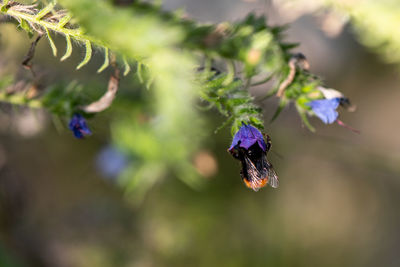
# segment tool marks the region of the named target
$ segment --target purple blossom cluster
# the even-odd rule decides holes
[[[91,135],[91,132],[86,123],[86,122],[85,118],[81,115],[77,113],[75,114],[74,114],[70,121],[68,126],[69,128],[73,133],[76,138],[81,139],[85,137],[83,136],[90,135]]]

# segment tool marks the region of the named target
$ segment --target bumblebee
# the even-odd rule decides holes
[[[241,162],[241,177],[247,187],[257,191],[261,188],[266,186],[267,184],[276,189],[279,185],[278,177],[267,157],[267,153],[270,149],[271,145],[271,139],[267,134],[266,139],[266,143],[263,136],[259,130],[252,126],[244,124],[235,135],[231,146],[228,150],[234,158]]]

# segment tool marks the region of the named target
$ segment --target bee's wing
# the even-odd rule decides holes
[[[269,163],[268,172],[268,183],[271,187],[276,188],[280,187],[279,186],[279,182],[278,177],[276,173],[271,164],[267,161],[268,165]]]
[[[245,181],[248,187],[252,188],[254,191],[258,191],[258,190],[266,185],[267,181],[267,173],[265,168],[257,168],[256,164],[254,164],[246,155],[244,158],[246,166],[243,171],[246,172],[244,176],[244,177],[247,181],[248,182]]]
[[[278,188],[279,184],[278,176],[273,168],[272,164],[267,160],[266,154],[263,154],[261,158],[257,160],[255,165],[260,175],[260,179],[267,179],[269,185],[274,188]]]
[[[279,186],[279,182],[278,177],[272,165],[268,160],[266,154],[264,154],[261,161],[262,167],[266,176],[268,177],[268,183],[271,187],[276,188],[280,187]]]

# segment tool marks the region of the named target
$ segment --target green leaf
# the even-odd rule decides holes
[[[229,124],[233,122],[234,118],[232,116],[230,117],[223,122],[214,132],[214,134],[218,133],[218,132]]]
[[[86,50],[84,59],[82,61],[76,68],[78,70],[87,64],[90,60],[92,55],[92,50],[91,43],[88,39],[85,43]]]
[[[227,86],[228,85],[234,80],[235,74],[235,66],[233,61],[230,61],[227,65],[228,71],[228,75],[227,73],[226,78],[224,82],[223,81],[223,85]]]
[[[45,26],[45,30],[49,41],[49,43],[52,49],[53,54],[56,58],[57,54],[57,48],[47,28]]]
[[[149,89],[150,89],[150,88],[153,83],[155,79],[154,75],[153,75],[150,77],[149,78],[146,84],[146,88]]]
[[[55,4],[53,3],[51,3],[49,4],[40,11],[39,11],[35,17],[35,20],[39,21],[50,12],[54,9]]]
[[[65,36],[66,40],[66,51],[64,55],[60,60],[63,61],[70,57],[70,56],[72,53],[72,46],[71,39],[69,35],[67,35]]]
[[[104,48],[105,50],[104,59],[105,57],[103,65],[97,70],[97,73],[100,73],[101,72],[109,66],[109,49],[105,47]]]
[[[307,117],[306,111],[303,108],[296,104],[296,108],[304,124],[311,132],[315,132],[315,128],[311,125]]]
[[[137,75],[140,83],[143,83],[144,82],[142,74],[142,63],[138,62],[137,65]]]
[[[251,124],[260,129],[264,129],[263,121],[260,119],[256,117],[250,117],[249,119]]]
[[[24,30],[28,34],[29,38],[32,38],[34,34],[34,33],[33,29],[32,29],[27,21],[23,19],[20,19],[20,22],[19,27]]]
[[[123,76],[125,76],[130,72],[131,68],[128,62],[127,61],[125,56],[123,57],[124,69]]]
[[[278,117],[281,112],[286,106],[288,104],[288,100],[285,98],[281,98],[280,102],[277,109],[274,114],[270,121],[271,123]]]
[[[57,27],[60,29],[64,28],[67,23],[71,20],[71,16],[68,14],[66,15],[60,19],[59,23],[58,23]]]
[[[3,4],[1,5],[0,10],[2,12],[7,12],[8,9],[7,6],[9,2],[9,0],[3,0]]]

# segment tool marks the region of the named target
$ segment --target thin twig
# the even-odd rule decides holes
[[[88,113],[95,113],[100,112],[108,108],[112,103],[115,97],[119,87],[120,71],[118,67],[116,66],[115,62],[115,58],[113,55],[111,58],[112,63],[111,64],[114,68],[114,72],[110,77],[107,90],[105,94],[98,100],[88,105],[82,107],[82,110]]]
[[[31,62],[34,56],[36,47],[38,43],[42,36],[43,35],[39,34],[36,39],[32,42],[29,50],[27,54],[22,62],[23,67],[31,71],[31,72],[34,78],[36,76],[35,72],[33,70]]]
[[[287,77],[280,85],[276,95],[279,97],[282,97],[284,90],[293,82],[296,72],[296,65],[301,65],[301,69],[308,70],[309,68],[309,64],[307,60],[303,54],[299,53],[292,56],[288,64],[290,69],[289,73]]]

